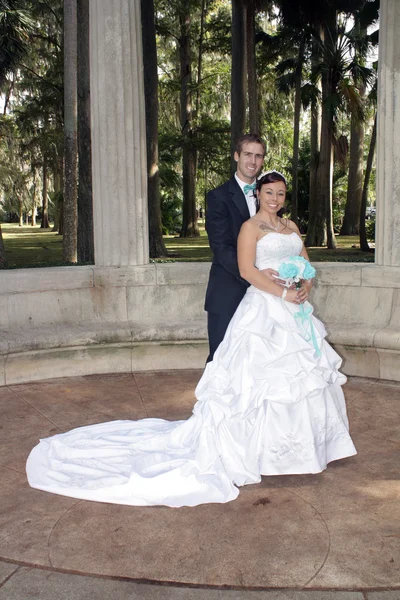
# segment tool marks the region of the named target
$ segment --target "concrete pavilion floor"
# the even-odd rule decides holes
[[[0,600],[87,600],[154,599],[181,600],[400,600],[400,384],[369,379],[351,378],[345,387],[351,430],[358,452],[357,456],[332,464],[321,475],[266,477],[260,484],[243,488],[237,500],[228,504],[176,509],[161,507],[140,508],[81,501],[33,490],[27,484],[24,469],[28,453],[40,438],[81,425],[117,419],[136,419],[148,416],[182,419],[190,415],[194,400],[194,388],[200,376],[200,371],[169,371],[67,378],[0,388]]]

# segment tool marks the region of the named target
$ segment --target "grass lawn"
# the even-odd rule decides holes
[[[328,250],[327,248],[311,247],[307,249],[310,256],[311,261],[322,262],[374,262],[374,252],[366,253],[361,251],[359,247],[359,240],[358,236],[336,236],[337,250]],[[171,255],[169,260],[200,261],[211,261],[212,254],[208,244],[208,239],[204,227],[200,227],[201,238],[183,238],[168,236],[164,237],[166,246]]]
[[[62,237],[49,229],[40,229],[40,225],[36,226],[29,225],[21,227],[14,223],[3,223],[1,226],[6,254],[7,266],[11,268],[51,266],[62,265]]]
[[[16,224],[2,224],[2,229],[8,266],[10,268],[55,266],[62,265],[62,236],[50,230],[43,230],[39,227],[26,226],[20,227]],[[171,255],[168,259],[157,259],[156,262],[194,261],[205,262],[210,261],[212,256],[204,226],[200,225],[201,236],[197,238],[181,238],[173,236],[164,236],[166,246]],[[358,236],[338,236],[336,240],[338,246],[336,250],[329,250],[325,248],[309,248],[308,250],[312,261],[362,262],[374,262],[374,254],[361,252],[359,248]]]

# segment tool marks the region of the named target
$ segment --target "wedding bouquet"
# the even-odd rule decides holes
[[[288,287],[295,283],[297,288],[301,287],[301,282],[305,280],[309,280],[315,277],[316,272],[314,268],[303,256],[293,256],[279,266],[279,277],[286,280]]]
[[[279,266],[278,272],[280,278],[286,280],[286,285],[290,287],[294,283],[297,289],[301,288],[302,281],[309,280],[315,277],[316,272],[314,268],[304,257],[298,256],[293,256],[288,259]],[[313,309],[311,305],[305,306],[301,303],[300,311],[294,314],[295,319],[298,321],[303,331],[303,334],[306,341],[311,341],[316,352],[316,356],[321,356],[321,351],[318,344],[313,323],[311,318]]]

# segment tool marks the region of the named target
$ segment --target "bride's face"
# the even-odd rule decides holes
[[[286,193],[286,187],[284,183],[280,181],[273,183],[267,183],[263,185],[260,190],[257,194],[259,199],[260,205],[260,210],[266,212],[271,215],[275,215],[283,206],[285,201]]]

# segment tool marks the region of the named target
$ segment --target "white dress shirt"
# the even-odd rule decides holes
[[[244,194],[247,204],[249,209],[250,217],[253,217],[256,213],[256,203],[255,198],[256,198],[255,194],[255,190],[251,190],[246,194]],[[235,178],[237,182],[241,188],[243,192],[244,193],[244,186],[248,184],[247,183],[242,181],[237,175],[237,173],[234,174]],[[256,178],[252,183],[256,183]]]

